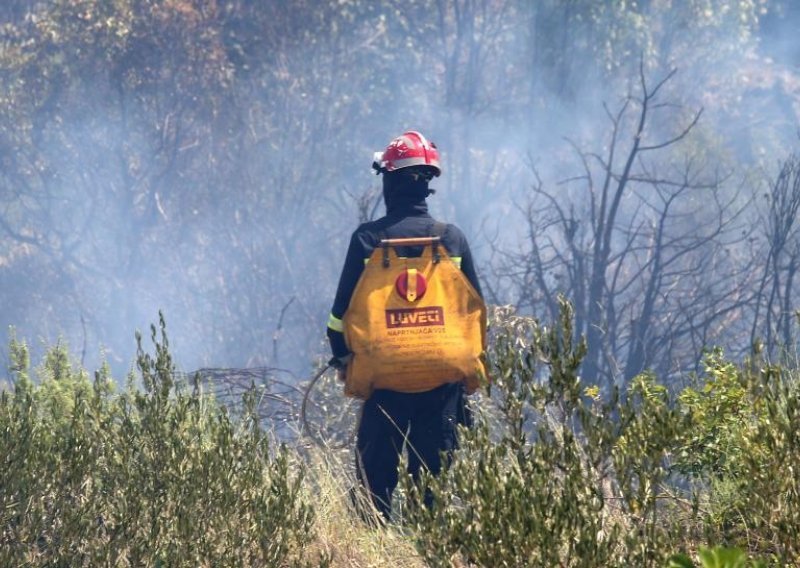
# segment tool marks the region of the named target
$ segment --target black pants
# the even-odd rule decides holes
[[[398,482],[398,466],[401,453],[405,444],[408,452],[408,471],[416,481],[423,466],[436,475],[441,469],[440,452],[444,452],[448,460],[457,446],[457,424],[470,424],[463,383],[450,383],[427,392],[417,393],[404,393],[377,389],[365,403],[358,430],[356,463],[359,480],[369,491],[376,508],[388,519],[390,515],[392,494]],[[430,506],[430,498],[426,498],[426,504]]]

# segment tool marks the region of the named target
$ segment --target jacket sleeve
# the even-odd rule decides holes
[[[356,285],[364,269],[364,256],[363,249],[355,231],[352,236],[340,277],[334,303],[328,321],[327,334],[333,356],[339,358],[346,356],[351,353],[344,340],[342,319],[347,308]]]
[[[483,296],[480,284],[475,267],[471,251],[468,242],[464,238],[461,261],[461,269],[465,276],[475,289],[480,297],[483,299]]]

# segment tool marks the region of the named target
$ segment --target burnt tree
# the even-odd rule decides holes
[[[517,293],[517,305],[552,320],[557,316],[557,295],[563,294],[575,303],[576,333],[586,335],[589,349],[581,371],[587,382],[609,386],[615,382],[626,381],[649,368],[668,374],[694,364],[701,349],[740,316],[740,311],[753,296],[747,293],[752,266],[729,252],[743,239],[742,196],[725,183],[728,177],[707,165],[701,152],[687,142],[703,111],[688,112],[664,99],[664,88],[675,72],[650,85],[641,66],[637,94],[626,97],[615,113],[605,106],[610,130],[602,152],[586,150],[572,143],[582,171],[550,187],[537,175],[527,206],[521,209],[527,225],[527,245],[517,252],[496,250],[497,271]]]

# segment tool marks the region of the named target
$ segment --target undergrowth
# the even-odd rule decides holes
[[[696,386],[675,394],[648,372],[635,378],[626,389],[603,395],[597,387],[582,383],[579,371],[586,344],[574,339],[571,306],[563,300],[560,321],[550,328],[506,311],[495,314],[489,364],[492,381],[478,406],[476,428],[462,431],[462,446],[452,464],[437,478],[425,477],[419,487],[403,476],[403,486],[410,500],[406,510],[421,551],[429,565],[528,566],[594,567],[599,566],[663,567],[672,559],[687,560],[706,544],[721,545],[743,563],[711,565],[744,567],[747,553],[777,567],[800,564],[800,422],[797,372],[767,363],[757,354],[740,367],[726,360],[718,350],[706,354],[703,374],[695,379]],[[432,493],[437,506],[429,510],[420,504],[425,490]]]
[[[163,323],[152,330],[153,355],[138,342],[137,371],[120,391],[105,367],[92,377],[72,365],[66,348],[56,344],[33,372],[24,343],[12,339],[10,376],[0,398],[0,566],[405,566],[716,567],[800,565],[800,392],[796,368],[771,364],[758,353],[739,365],[713,349],[705,354],[702,372],[676,393],[648,372],[635,378],[626,388],[606,393],[582,381],[579,372],[586,345],[574,337],[570,305],[563,301],[561,319],[550,327],[500,308],[493,313],[488,361],[492,380],[473,401],[475,428],[461,431],[462,447],[437,479],[426,475],[417,486],[402,471],[394,523],[386,527],[356,511],[351,453],[340,448],[348,433],[335,432],[329,448],[313,448],[305,437],[293,448],[278,445],[257,418],[249,398],[230,413],[194,384],[177,383]],[[436,506],[429,510],[421,504],[424,492],[432,492]]]
[[[25,345],[15,341],[11,345],[13,389],[0,395],[0,566],[277,566],[325,563],[326,558],[303,558],[303,548],[312,540],[313,508],[303,489],[305,469],[286,448],[275,446],[248,408],[236,419],[195,389],[173,382],[173,368],[162,318],[160,339],[152,327],[153,357],[142,349],[140,337],[137,364],[141,389],[132,378],[124,391],[117,394],[106,370],[100,370],[91,382],[83,371],[73,369],[62,346],[51,350],[38,372],[40,383],[35,385],[29,375]]]

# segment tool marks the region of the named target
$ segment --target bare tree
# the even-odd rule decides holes
[[[661,99],[662,88],[676,73],[672,71],[652,86],[640,67],[639,94],[627,97],[615,113],[605,106],[610,127],[604,153],[584,150],[573,144],[582,172],[550,188],[537,176],[527,208],[522,209],[527,226],[527,248],[519,252],[497,251],[498,274],[514,283],[519,303],[527,309],[556,318],[558,293],[575,301],[576,332],[587,336],[588,350],[582,373],[588,381],[610,386],[616,378],[628,379],[650,367],[669,373],[679,364],[692,364],[697,353],[716,336],[715,327],[747,300],[747,269],[728,258],[727,250],[743,238],[737,231],[743,209],[739,194],[725,196],[725,176],[707,166],[699,155],[682,155],[677,151],[701,118],[701,111],[681,115],[679,109]],[[670,130],[658,126],[677,123],[676,114],[684,123]]]
[[[766,249],[763,253],[762,275],[757,290],[757,302],[754,309],[755,313],[752,322],[751,343],[763,339],[770,354],[774,353],[779,345],[785,348],[793,345],[794,339],[793,330],[794,312],[797,308],[796,279],[800,263],[800,223],[797,219],[800,208],[800,157],[794,154],[784,161],[775,179],[770,183],[767,197],[769,207],[761,222]]]

